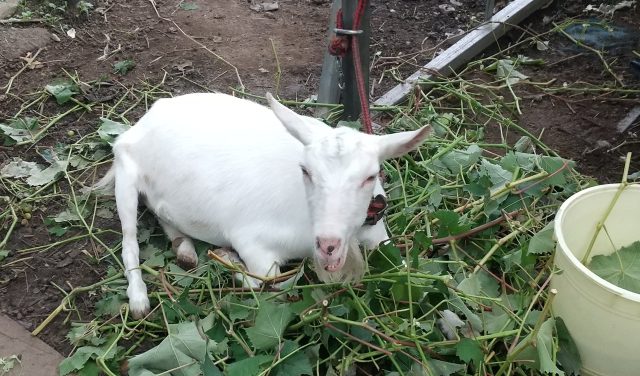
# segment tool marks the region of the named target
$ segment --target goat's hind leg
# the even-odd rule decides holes
[[[172,248],[176,254],[178,265],[185,270],[189,270],[195,268],[198,262],[198,257],[192,240],[167,222],[160,220],[159,221],[168,238],[171,240]]]
[[[147,292],[147,288],[142,278],[139,266],[139,245],[137,239],[137,215],[138,197],[139,193],[136,184],[136,179],[137,175],[135,162],[126,155],[116,157],[115,188],[115,195],[118,214],[121,222],[123,239],[122,242],[122,257],[125,269],[125,275],[128,281],[127,295],[129,299],[129,304],[133,318],[140,318],[148,314],[150,308],[150,304]]]

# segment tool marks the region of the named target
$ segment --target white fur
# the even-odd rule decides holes
[[[369,201],[374,194],[385,194],[377,175],[382,160],[401,155],[418,146],[430,132],[426,127],[420,130],[385,136],[367,135],[348,128],[332,129],[316,119],[297,115],[267,95],[271,108],[223,94],[191,94],[158,100],[136,125],[119,137],[114,145],[114,166],[96,186],[107,187],[115,180],[115,194],[123,235],[123,259],[129,284],[127,294],[134,317],[140,317],[149,311],[149,300],[139,267],[139,247],[136,237],[138,195],[158,218],[177,252],[178,262],[194,267],[197,260],[191,237],[222,247],[233,247],[251,273],[268,276],[279,273],[279,265],[288,260],[313,256],[319,277],[325,281],[358,279],[366,268],[359,247],[373,248],[388,238],[383,220],[372,226],[363,226]],[[314,251],[316,239],[339,239],[342,245],[333,252]],[[301,164],[310,172],[311,179],[303,178]]]

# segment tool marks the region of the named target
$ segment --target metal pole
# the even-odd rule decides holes
[[[339,85],[339,75],[338,68],[340,63],[337,57],[330,54],[325,46],[325,51],[323,59],[323,63],[319,86],[317,102],[322,103],[327,103],[336,104],[340,103],[341,91]],[[342,0],[333,0],[329,21],[329,27],[327,41],[328,46],[334,34],[334,29],[336,25],[336,15],[342,4]],[[315,112],[315,116],[322,117],[327,113],[328,109],[324,107],[318,107]]]
[[[358,120],[361,110],[352,55],[348,54],[342,61],[342,65],[344,77],[345,87],[343,91],[342,100],[344,104],[344,119],[348,121],[353,121]],[[369,63],[370,19],[371,8],[368,4],[361,22],[361,28],[364,32],[357,36],[360,40],[360,49],[361,61],[367,96],[369,92]],[[348,30],[353,28],[353,19],[357,6],[357,0],[343,0],[343,6],[344,28]]]

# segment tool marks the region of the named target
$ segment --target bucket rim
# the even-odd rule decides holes
[[[561,230],[562,223],[566,212],[577,201],[583,199],[587,196],[603,192],[614,191],[618,189],[621,183],[612,183],[593,186],[577,192],[567,199],[561,206],[556,214],[554,221],[554,234],[560,249],[559,251],[563,253],[575,268],[599,285],[610,292],[623,298],[636,302],[640,302],[640,294],[622,288],[601,278],[584,265],[581,262],[570,250],[570,248],[567,244],[563,233]],[[640,195],[640,184],[629,184],[624,191],[631,190]]]

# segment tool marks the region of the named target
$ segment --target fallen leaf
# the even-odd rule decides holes
[[[278,345],[282,339],[282,335],[289,322],[293,317],[293,313],[289,306],[278,304],[265,300],[260,302],[260,307],[256,316],[253,327],[246,328],[245,330],[254,347],[258,350],[264,350]]]
[[[15,156],[12,161],[6,165],[0,170],[0,174],[2,177],[13,178],[23,178],[28,177],[42,170],[42,166],[34,162],[25,161]]]
[[[100,138],[105,141],[111,145],[113,145],[117,136],[121,134],[130,128],[130,126],[122,123],[116,122],[112,120],[105,118],[100,118],[101,124],[97,132]]]
[[[628,246],[623,247],[609,255],[600,255],[594,256],[588,266],[590,270],[600,277],[617,286],[632,292],[640,293],[640,240]]]
[[[183,2],[181,3],[180,4],[180,8],[184,10],[190,11],[199,9],[198,5],[196,3],[188,2]]]
[[[141,354],[135,356],[129,360],[129,376],[149,375],[166,371],[173,370],[171,374],[182,376],[200,376],[201,365],[210,352],[215,350],[218,344],[201,336],[200,331],[196,325],[200,325],[203,333],[211,329],[214,323],[214,315],[210,314],[196,324],[195,322],[184,322],[177,324],[168,324],[168,336],[157,346]]]
[[[68,161],[56,161],[45,169],[34,173],[26,180],[29,185],[34,186],[39,186],[47,184],[55,180],[59,175],[61,173],[65,171],[68,165]]]
[[[456,346],[456,356],[460,359],[466,363],[473,362],[476,367],[480,365],[484,358],[484,354],[480,345],[476,340],[471,339],[467,338],[462,338]]]
[[[542,229],[532,237],[529,243],[528,249],[528,253],[533,254],[542,254],[554,252],[553,251],[555,247],[555,243],[553,239],[554,229],[554,223],[555,222],[551,221]]]
[[[4,124],[0,123],[0,130],[7,136],[16,142],[20,142],[33,141],[35,134],[33,131],[38,127],[37,119],[29,117],[21,118],[14,119],[8,124]]]
[[[74,28],[70,28],[72,29],[67,30],[66,34],[71,38],[74,39],[76,36],[76,30]]]

